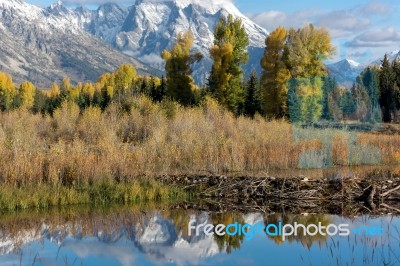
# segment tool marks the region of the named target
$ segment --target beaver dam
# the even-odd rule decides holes
[[[302,176],[286,178],[269,176],[265,177],[231,176],[212,176],[208,175],[198,176],[164,176],[160,178],[164,184],[184,185],[185,189],[201,196],[199,202],[181,204],[177,207],[192,208],[213,211],[230,211],[234,210],[249,211],[304,213],[325,213],[346,215],[371,214],[387,214],[391,213],[400,214],[400,176],[387,171],[378,171],[363,177],[351,176],[339,176],[331,178],[310,178]]]

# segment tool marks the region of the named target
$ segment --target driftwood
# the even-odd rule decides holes
[[[257,210],[270,208],[274,210],[278,208],[301,212],[307,211],[314,212],[345,213],[355,215],[361,213],[390,213],[395,212],[400,214],[400,182],[400,178],[387,173],[375,173],[362,178],[353,176],[330,179],[309,179],[305,177],[278,178],[274,177],[250,177],[246,176],[238,177],[216,176],[161,176],[163,182],[172,183],[199,194],[202,201],[202,205],[208,208],[213,205],[218,209],[253,209]]]

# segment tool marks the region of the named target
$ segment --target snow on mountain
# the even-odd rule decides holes
[[[389,61],[392,62],[395,60],[399,60],[400,58],[400,50],[394,50],[396,51],[388,52],[387,54]],[[381,58],[374,60],[370,65],[381,66],[382,62],[382,61],[384,57],[382,56]]]
[[[57,252],[60,250],[56,248],[43,251],[40,248],[42,245],[34,245],[35,242],[41,242],[45,241],[61,247],[66,248],[74,252],[77,257],[84,258],[88,256],[109,256],[114,257],[123,265],[134,265],[136,255],[135,252],[143,253],[148,259],[158,264],[173,263],[179,265],[198,264],[202,259],[213,256],[221,252],[217,243],[213,236],[207,236],[203,232],[197,236],[185,236],[182,232],[178,231],[172,220],[163,217],[157,213],[153,213],[142,217],[128,227],[117,227],[112,230],[102,231],[101,223],[94,225],[89,235],[82,236],[81,226],[72,222],[56,226],[52,226],[44,223],[40,225],[39,230],[36,229],[22,230],[16,235],[12,236],[5,232],[0,231],[0,255],[3,256],[17,251],[26,249],[33,253],[50,262],[54,260],[54,265],[56,264]],[[211,222],[208,214],[204,212],[190,218],[196,220],[196,224],[209,223]],[[34,248],[39,248],[33,252]]]
[[[65,76],[70,76],[73,81],[96,80],[102,73],[114,70],[119,65],[123,63],[129,63],[134,65],[138,68],[139,72],[148,73],[155,70],[150,69],[138,61],[117,51],[85,31],[79,26],[79,22],[83,20],[83,16],[77,17],[76,11],[72,11],[64,6],[60,2],[47,8],[41,8],[34,5],[28,4],[21,0],[0,0],[0,70],[10,73],[18,83],[24,80],[30,80],[41,86],[49,86],[54,80],[60,80]]]
[[[345,59],[340,61],[336,63],[327,65],[328,72],[334,77],[335,77],[339,84],[348,88],[350,88],[355,81],[358,75],[364,70],[366,66],[381,66],[383,58],[383,55],[382,58],[377,59],[373,61],[367,65],[363,65],[353,60],[349,59]],[[394,50],[396,51],[388,52],[387,54],[389,61],[392,62],[400,59],[400,50]]]
[[[349,59],[344,59],[340,61],[335,63],[326,65],[328,70],[328,72],[331,76],[335,78],[339,85],[343,86],[347,88],[351,88],[352,84],[356,81],[357,76],[364,70],[365,66],[353,60]]]
[[[259,61],[262,55],[267,31],[253,22],[239,11],[230,0],[137,0],[133,6],[125,7],[110,3],[99,6],[97,10],[91,10],[81,7],[72,10],[66,7],[59,1],[47,8],[42,8],[26,3],[21,0],[0,0],[0,34],[7,37],[0,39],[0,71],[6,71],[13,75],[18,82],[28,79],[40,85],[47,85],[54,80],[58,80],[67,75],[74,80],[94,80],[103,72],[109,71],[122,63],[130,63],[136,66],[141,73],[150,72],[160,74],[164,69],[164,63],[160,56],[162,51],[173,46],[179,33],[190,29],[194,35],[194,50],[202,53],[205,58],[194,66],[193,76],[199,85],[204,83],[212,63],[208,52],[213,43],[213,32],[216,24],[221,16],[231,14],[242,19],[250,40],[249,52],[250,58],[245,70],[248,74],[253,70],[260,71]]]
[[[179,33],[190,29],[194,35],[194,51],[200,52],[206,57],[203,61],[195,66],[194,75],[198,83],[203,83],[212,64],[208,52],[213,43],[213,31],[221,15],[231,14],[242,19],[250,40],[250,60],[246,69],[249,73],[252,69],[260,70],[259,63],[263,50],[265,39],[268,32],[245,16],[228,0],[207,1],[203,0],[138,0],[134,5],[128,8],[112,4],[101,5],[97,10],[90,11],[79,8],[74,11],[75,19],[80,27],[108,43],[118,50],[160,70],[164,70],[164,64],[160,55],[163,50],[171,48],[174,44]]]

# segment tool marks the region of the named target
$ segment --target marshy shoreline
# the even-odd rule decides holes
[[[400,214],[400,174],[388,169],[366,168],[360,167],[353,171],[348,168],[330,169],[311,169],[305,170],[308,176],[303,175],[304,171],[296,170],[279,172],[275,175],[242,175],[238,174],[226,175],[198,174],[192,175],[162,175],[151,178],[141,178],[133,182],[117,183],[104,180],[89,185],[52,186],[43,184],[37,187],[20,187],[0,186],[0,213],[32,209],[43,210],[55,207],[80,206],[105,207],[117,204],[123,206],[150,204],[166,204],[173,209],[188,209],[204,211],[221,212],[232,211],[249,212],[253,211],[267,213],[290,213],[294,214],[317,213],[340,215],[351,217],[364,214],[375,215]]]
[[[125,204],[130,202],[151,201],[183,202],[206,197],[215,200],[215,195],[204,195],[206,187],[187,183],[183,180],[176,182],[165,177],[187,177],[194,182],[207,175],[211,179],[223,176],[227,177],[223,184],[233,185],[239,191],[243,191],[238,182],[238,175],[242,175],[251,184],[245,189],[250,189],[259,177],[271,178],[271,171],[283,171],[274,185],[264,191],[264,203],[272,198],[292,202],[303,202],[319,188],[316,181],[300,183],[317,185],[308,187],[295,197],[289,193],[281,190],[281,179],[287,183],[290,177],[318,179],[312,172],[300,174],[298,168],[301,155],[308,151],[319,151],[324,149],[326,135],[330,136],[330,151],[333,170],[361,164],[364,159],[372,158],[379,152],[379,164],[371,167],[387,167],[397,174],[400,160],[400,135],[392,132],[366,132],[354,131],[343,128],[330,128],[298,127],[284,120],[268,120],[260,116],[253,118],[236,116],[223,108],[214,100],[208,98],[198,106],[184,107],[172,101],[154,102],[146,96],[128,98],[124,104],[111,103],[107,108],[91,107],[81,110],[74,102],[65,102],[51,115],[36,114],[24,109],[19,109],[8,112],[0,112],[0,211],[84,204],[102,205],[113,203]],[[361,153],[348,147],[375,147]],[[232,191],[222,192],[224,201]],[[368,178],[368,173],[361,173],[357,176]],[[249,193],[249,199],[256,198],[256,194]],[[318,168],[314,172],[327,171]],[[289,198],[282,198],[285,193]]]

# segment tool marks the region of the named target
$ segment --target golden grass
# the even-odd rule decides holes
[[[113,102],[103,113],[95,106],[82,111],[73,103],[64,103],[61,108],[55,111],[53,117],[37,115],[21,110],[0,114],[0,184],[19,187],[46,184],[54,185],[75,186],[79,184],[90,184],[99,180],[108,180],[116,183],[133,181],[140,177],[152,177],[164,174],[191,174],[208,173],[217,174],[253,172],[264,172],[273,169],[289,169],[298,167],[300,154],[305,151],[323,148],[322,140],[327,133],[333,135],[332,151],[334,164],[339,165],[354,164],[354,160],[349,160],[348,148],[349,132],[337,130],[296,129],[284,120],[268,121],[259,116],[254,119],[235,117],[210,99],[199,107],[185,108],[171,102],[153,103],[146,97],[128,99],[122,108]],[[400,135],[380,135],[362,132],[356,140],[357,144],[375,146],[382,155],[382,164],[399,164]]]

